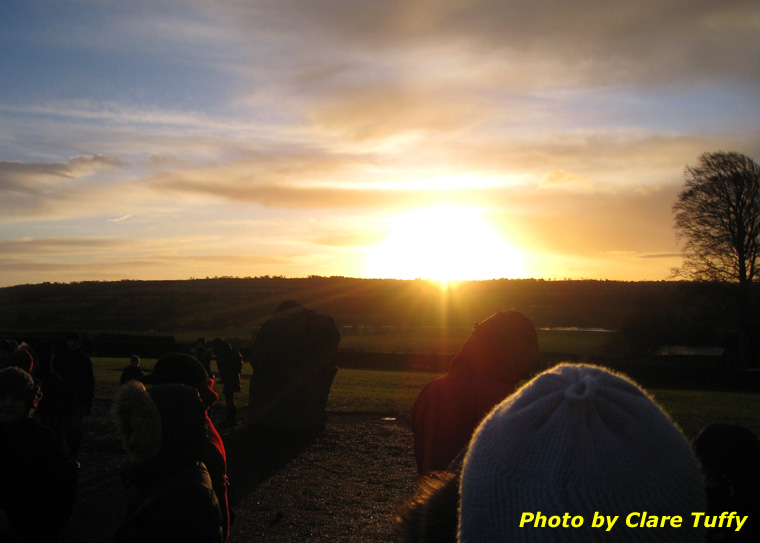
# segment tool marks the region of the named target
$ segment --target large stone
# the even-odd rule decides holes
[[[282,304],[261,328],[251,348],[251,361],[253,372],[250,384],[249,409],[249,425],[295,431],[320,431],[325,425],[325,409],[331,385],[337,372],[336,355],[340,339],[340,334],[332,318],[307,309],[299,304],[289,301]]]

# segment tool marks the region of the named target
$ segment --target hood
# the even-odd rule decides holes
[[[470,372],[490,375],[507,384],[512,384],[532,371],[539,360],[539,350],[536,330],[532,322],[521,313],[513,311],[503,311],[494,314],[477,325],[452,362],[451,367],[459,366]]]
[[[173,459],[196,457],[206,444],[208,437],[205,408],[195,389],[185,385],[173,384],[155,385],[148,392],[140,382],[130,381],[119,388],[114,407],[114,417],[124,441],[126,448],[138,463],[160,458]]]

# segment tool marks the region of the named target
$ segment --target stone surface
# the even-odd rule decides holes
[[[248,424],[253,426],[303,432],[320,431],[325,425],[325,408],[333,380],[337,371],[335,359],[340,337],[332,317],[319,314],[294,302],[285,302],[261,328],[251,348],[251,363],[254,371],[250,384]]]

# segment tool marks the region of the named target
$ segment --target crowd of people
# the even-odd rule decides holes
[[[444,375],[425,385],[413,405],[410,420],[418,473],[418,491],[397,512],[397,541],[406,542],[584,541],[760,541],[760,440],[747,428],[720,423],[707,426],[690,444],[670,417],[641,386],[622,374],[589,364],[563,364],[539,372],[539,341],[533,323],[521,313],[504,310],[477,324]],[[170,353],[159,358],[147,374],[136,354],[123,370],[111,413],[131,459],[122,476],[126,510],[114,536],[117,543],[170,542],[222,543],[227,539],[234,523],[224,442],[208,413],[219,397],[212,387],[218,374],[222,381],[227,425],[238,423],[234,395],[239,391],[243,357],[229,342],[199,338],[190,353]],[[49,343],[30,344],[0,341],[0,542],[61,542],[75,504],[83,421],[93,408],[95,382],[91,358],[83,352],[81,336],[72,332],[58,354]]]
[[[122,474],[126,511],[114,537],[118,543],[183,542],[220,543],[226,540],[235,517],[230,506],[226,451],[221,437],[208,413],[217,400],[213,374],[193,354],[171,353],[160,357],[149,374],[142,369],[139,355],[133,355],[121,374],[112,414],[131,461]],[[0,489],[0,542],[54,543],[62,540],[75,505],[84,418],[92,412],[95,381],[91,358],[83,352],[80,334],[70,333],[61,352],[54,355],[51,342],[19,343],[7,339],[0,341]],[[218,339],[208,351],[209,360],[215,358],[224,383],[227,417],[226,424],[236,424],[234,393],[240,391],[241,354],[227,342]]]

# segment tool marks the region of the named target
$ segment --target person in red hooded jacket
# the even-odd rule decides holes
[[[210,377],[199,360],[191,355],[183,353],[170,353],[164,355],[156,361],[152,372],[141,379],[144,384],[156,385],[161,384],[182,384],[195,388],[206,408],[206,419],[208,435],[208,446],[202,459],[208,470],[221,511],[224,541],[226,541],[234,516],[229,501],[229,483],[227,475],[227,467],[226,450],[221,437],[208,414],[210,407],[215,404],[218,399],[218,395],[212,388],[215,380]]]
[[[536,330],[532,322],[521,313],[513,311],[502,311],[494,314],[477,325],[458,353],[452,360],[446,374],[425,385],[413,404],[411,416],[415,453],[419,474],[423,475],[435,471],[445,471],[465,448],[477,426],[489,411],[515,390],[517,382],[535,370],[539,359],[539,350]]]

